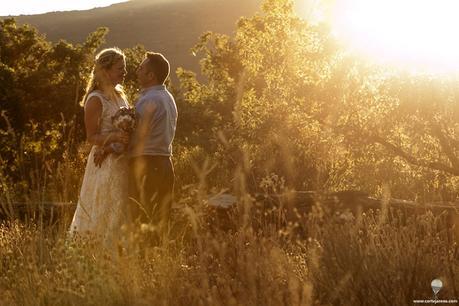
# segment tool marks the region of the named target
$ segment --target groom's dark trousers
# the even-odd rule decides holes
[[[157,156],[144,155],[135,157],[130,160],[130,171],[131,175],[130,180],[131,213],[134,221],[139,221],[143,223],[150,223],[154,225],[163,227],[168,225],[173,197],[173,191],[175,176],[172,162],[170,156]]]

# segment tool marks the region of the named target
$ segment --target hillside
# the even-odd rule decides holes
[[[190,54],[190,48],[195,44],[202,33],[208,30],[228,34],[232,32],[238,19],[242,16],[251,16],[259,7],[261,0],[134,0],[128,2],[116,4],[106,7],[83,11],[55,12],[37,15],[23,15],[15,17],[20,24],[25,23],[33,25],[51,41],[57,41],[61,38],[73,43],[82,42],[89,33],[102,26],[108,27],[110,30],[106,38],[106,46],[131,47],[140,43],[150,50],[164,53],[170,59],[173,71],[180,66],[198,72],[198,60]]]

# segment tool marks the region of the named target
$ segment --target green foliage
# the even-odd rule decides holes
[[[285,179],[287,187],[299,189],[323,189],[327,190],[360,189],[380,196],[383,185],[390,185],[395,196],[425,200],[453,200],[457,195],[458,158],[456,89],[455,82],[430,77],[409,75],[370,65],[343,53],[335,42],[326,26],[309,24],[294,15],[291,0],[273,1],[264,1],[262,13],[249,18],[240,18],[233,37],[208,32],[202,35],[192,53],[202,55],[201,68],[206,80],[200,82],[193,73],[179,70],[182,96],[183,125],[196,127],[184,131],[182,136],[192,145],[201,145],[213,158],[217,166],[214,176],[226,175],[224,181],[230,181],[239,166],[249,171],[255,182],[271,173],[276,173]]]
[[[75,149],[78,146],[74,121],[67,121],[62,119],[59,123],[45,122],[39,124],[31,122],[26,124],[25,132],[20,133],[11,128],[4,130],[0,130],[2,136],[0,140],[1,149],[0,162],[0,204],[5,205],[14,201],[30,201],[34,202],[47,201],[76,201],[79,187],[84,167],[84,157]],[[8,122],[5,115],[4,121]]]
[[[210,125],[219,128],[209,129],[196,138],[213,139],[215,145],[204,148],[221,156],[218,174],[227,169],[232,169],[246,159],[254,176],[260,178],[273,171],[284,177],[290,187],[303,188],[321,188],[324,178],[322,168],[328,162],[335,147],[336,141],[329,132],[323,130],[316,118],[320,116],[326,103],[322,88],[324,83],[330,78],[330,70],[333,66],[336,56],[327,29],[319,26],[311,26],[294,15],[291,1],[267,1],[263,7],[264,15],[258,14],[251,18],[242,18],[238,23],[234,39],[224,35],[208,33],[203,35],[193,51],[204,55],[201,61],[202,72],[207,79],[207,83],[200,83],[189,74],[179,74],[185,102],[191,105],[205,108],[212,116],[205,121],[213,120]]]
[[[410,75],[395,71],[384,70],[354,61],[350,64],[343,65],[339,70],[348,72],[337,76],[333,81],[343,87],[335,100],[335,111],[326,118],[326,125],[332,128],[337,134],[342,136],[349,155],[348,160],[352,161],[354,170],[347,173],[356,184],[374,192],[378,185],[387,183],[393,192],[407,197],[425,200],[454,200],[457,196],[457,144],[456,137],[457,123],[455,118],[457,105],[454,98],[455,82],[451,78],[425,75]],[[359,169],[370,169],[374,171],[372,176],[367,175]]]
[[[123,85],[126,92],[128,98],[128,102],[133,103],[137,95],[138,89],[136,71],[139,65],[142,61],[146,52],[145,48],[141,45],[138,45],[132,48],[124,49],[123,51],[126,56],[126,66],[127,74]]]
[[[101,28],[89,36],[84,44],[73,45],[63,41],[53,44],[49,42],[33,28],[27,25],[17,26],[14,19],[6,19],[0,22],[0,57],[2,65],[1,75],[7,82],[0,92],[1,109],[7,111],[13,127],[22,130],[27,122],[32,120],[39,122],[51,121],[56,122],[60,121],[62,115],[69,120],[77,115],[82,119],[79,104],[84,88],[85,82],[91,68],[92,55],[101,44],[108,29]]]

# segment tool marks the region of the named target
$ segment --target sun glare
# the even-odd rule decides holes
[[[335,7],[332,25],[334,33],[352,51],[377,61],[413,70],[436,72],[457,72],[459,68],[459,19],[457,15],[459,11],[459,1],[455,0],[341,0]]]

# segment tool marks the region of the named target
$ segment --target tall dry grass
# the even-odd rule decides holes
[[[411,305],[414,299],[430,299],[433,295],[429,285],[433,278],[441,278],[444,286],[438,297],[445,299],[458,298],[459,273],[458,248],[453,231],[447,227],[443,216],[435,216],[429,213],[416,216],[408,216],[398,211],[392,211],[385,217],[379,212],[369,211],[354,220],[345,220],[325,207],[317,206],[310,215],[298,222],[304,222],[305,230],[300,233],[294,223],[275,230],[267,230],[267,223],[255,230],[249,222],[241,223],[235,221],[235,230],[223,231],[208,223],[205,214],[200,214],[196,204],[198,199],[190,197],[174,213],[173,233],[159,247],[138,244],[148,236],[148,230],[140,228],[129,234],[130,247],[119,251],[117,257],[111,252],[102,250],[94,240],[68,240],[65,232],[55,227],[24,225],[16,221],[3,224],[0,229],[0,299],[2,305],[401,305]]]

